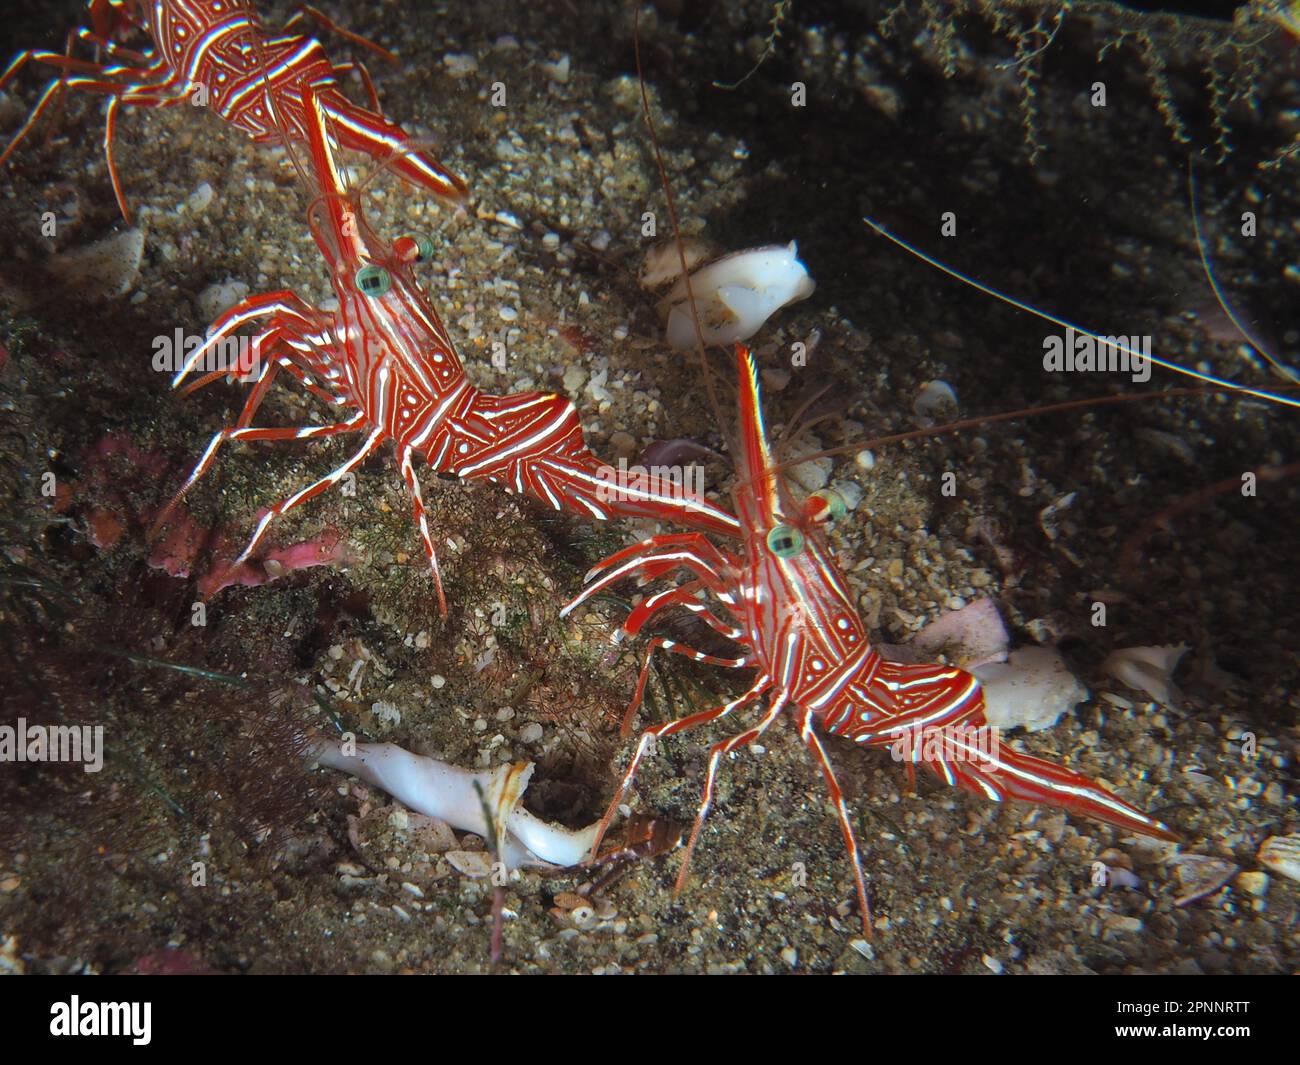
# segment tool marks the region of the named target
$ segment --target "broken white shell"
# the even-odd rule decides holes
[[[504,826],[500,855],[508,867],[543,864],[563,866],[577,865],[586,860],[595,841],[596,824],[577,831],[540,820],[521,807],[520,800],[535,768],[532,763],[520,762],[476,772],[413,753],[391,743],[355,743],[355,753],[346,753],[340,744],[323,740],[317,742],[309,756],[322,765],[347,772],[384,790],[415,812],[444,820],[456,828],[490,839],[490,832]],[[464,859],[473,866],[478,859]]]
[[[54,255],[48,262],[48,270],[62,283],[93,299],[109,299],[125,295],[133,286],[141,263],[145,241],[145,232],[139,228],[131,228],[91,244]]]
[[[642,286],[648,289],[655,289],[678,279],[682,275],[681,261],[685,258],[687,271],[693,271],[708,255],[707,246],[701,241],[687,237],[683,242],[680,255],[675,242],[671,241],[654,246],[647,252],[639,279]]]
[[[942,419],[954,417],[958,410],[958,401],[956,393],[946,381],[934,380],[926,383],[921,389],[913,403],[913,412],[919,424],[927,427]]]
[[[1003,729],[1022,727],[1029,731],[1039,731],[1053,726],[1061,716],[1089,698],[1088,689],[1070,672],[1060,654],[1053,648],[1031,646],[1012,651],[1006,663],[991,663],[971,669],[984,686],[985,714],[988,723]]]
[[[1172,709],[1177,709],[1183,695],[1171,679],[1179,662],[1188,649],[1186,644],[1174,646],[1136,647],[1118,650],[1109,655],[1100,666],[1102,671],[1134,689],[1145,692],[1155,701]]]
[[[249,284],[227,276],[226,280],[208,285],[196,296],[196,304],[203,322],[212,322],[219,316],[245,298],[250,291]]]
[[[691,275],[691,288],[699,315],[705,345],[726,345],[752,337],[772,314],[785,305],[808,297],[815,290],[815,284],[797,258],[797,244],[793,241],[787,246],[776,245],[730,254],[700,268]],[[696,344],[696,332],[692,319],[685,278],[681,278],[660,306],[667,318],[667,340],[674,349],[687,350]]]
[[[492,858],[487,852],[479,851],[452,850],[447,852],[443,855],[456,871],[465,876],[476,879],[487,878],[492,872]]]
[[[1261,846],[1257,856],[1260,863],[1273,871],[1296,881],[1300,881],[1300,834],[1293,834],[1288,836],[1267,838]]]
[[[1204,855],[1189,854],[1176,856],[1170,860],[1181,888],[1174,902],[1175,906],[1181,907],[1219,891],[1237,872],[1240,867],[1223,859]]]

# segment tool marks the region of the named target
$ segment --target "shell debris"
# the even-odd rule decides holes
[[[1174,901],[1175,906],[1183,907],[1195,901],[1213,894],[1221,889],[1239,870],[1238,866],[1226,860],[1205,855],[1188,854],[1174,857],[1170,861],[1179,885],[1179,892]]]
[[[691,289],[699,315],[705,345],[726,345],[752,337],[775,312],[790,303],[805,299],[813,293],[815,284],[797,257],[797,245],[793,241],[786,245],[776,245],[734,253],[703,266],[691,275]],[[696,344],[696,334],[691,315],[685,277],[681,278],[659,307],[666,318],[668,343],[675,349],[688,350]]]
[[[947,382],[940,380],[932,380],[923,385],[913,403],[913,412],[919,425],[928,427],[955,416],[959,409],[958,399],[954,390]]]
[[[1295,881],[1300,881],[1300,834],[1267,838],[1259,849],[1257,856],[1260,863],[1272,871]]]
[[[52,256],[47,265],[49,272],[64,285],[77,289],[92,299],[105,300],[121,297],[130,291],[137,277],[142,260],[146,232],[138,227],[125,230],[93,243]]]
[[[972,669],[983,685],[986,702],[986,717],[989,723],[1003,729],[1022,727],[1031,732],[1049,728],[1076,705],[1089,699],[1089,691],[1070,671],[1060,654],[1054,648],[1030,646],[1012,652],[1007,663],[989,663]]]
[[[1100,666],[1101,671],[1137,690],[1146,692],[1154,701],[1176,710],[1183,696],[1173,681],[1173,675],[1181,659],[1188,649],[1185,644],[1175,646],[1137,647],[1118,650],[1109,655]]]

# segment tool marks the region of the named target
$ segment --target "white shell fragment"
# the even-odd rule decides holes
[[[141,228],[131,228],[91,244],[54,255],[48,262],[48,269],[57,280],[92,299],[105,300],[120,297],[130,291],[137,277],[143,254],[145,234]]]
[[[1068,669],[1062,657],[1052,648],[1031,646],[1008,653],[1010,638],[994,601],[983,596],[960,609],[945,613],[916,633],[909,642],[899,645],[878,644],[878,650],[890,660],[907,663],[933,661],[939,657],[977,676],[984,688],[987,722],[1003,729],[1022,727],[1031,732],[1052,727],[1062,715],[1089,698],[1089,692]]]
[[[1031,646],[1012,651],[1006,663],[992,663],[971,669],[984,686],[986,720],[1001,729],[1022,727],[1031,732],[1051,727],[1066,713],[1089,698],[1089,691],[1068,669],[1060,654],[1053,648]]]
[[[787,471],[789,476],[805,492],[809,493],[821,490],[828,484],[834,467],[834,461],[829,457],[803,460],[805,456],[814,454],[823,449],[820,441],[815,436],[806,436],[788,449],[787,460],[791,462],[800,462]]]
[[[1143,881],[1130,870],[1118,865],[1105,865],[1106,882],[1109,886],[1116,889],[1142,890]]]
[[[211,184],[205,181],[200,184],[192,194],[186,199],[186,206],[189,211],[196,214],[201,214],[211,205],[215,197],[215,193]]]
[[[492,858],[487,852],[479,851],[451,850],[445,853],[445,857],[455,870],[465,876],[476,879],[483,879],[492,874]]]
[[[913,412],[919,424],[926,427],[955,417],[958,411],[958,401],[956,393],[948,383],[941,380],[934,380],[926,383],[921,389],[913,403]]]
[[[694,270],[709,254],[708,248],[702,241],[692,238],[685,238],[682,243],[681,254],[674,240],[656,245],[647,252],[640,276],[640,284],[647,289],[655,289],[678,279],[682,274],[681,261],[684,256],[687,271]]]
[[[544,62],[540,65],[543,72],[552,80],[560,84],[567,84],[570,78],[571,62],[568,54],[564,54],[560,59],[554,62]]]
[[[1137,647],[1118,650],[1109,655],[1100,667],[1103,672],[1134,689],[1145,692],[1153,700],[1172,709],[1177,709],[1183,695],[1171,679],[1179,662],[1188,649],[1187,645],[1173,646]]]
[[[1071,507],[1077,496],[1077,492],[1071,492],[1060,497],[1039,512],[1039,521],[1040,527],[1049,540],[1055,541],[1059,535],[1059,518],[1061,513]]]
[[[249,285],[244,282],[227,277],[224,281],[213,283],[203,289],[196,298],[196,304],[203,321],[209,323],[245,298],[250,290]]]
[[[456,79],[468,77],[478,71],[478,62],[474,56],[466,53],[448,53],[443,56],[443,63],[449,76]]]
[[[571,866],[585,862],[594,843],[598,824],[578,831],[539,820],[519,805],[534,769],[533,763],[518,762],[476,772],[413,753],[391,743],[357,743],[354,754],[345,754],[342,745],[320,739],[309,756],[323,766],[349,773],[384,790],[415,812],[445,821],[460,831],[471,832],[488,839],[495,828],[506,826],[500,856],[509,868],[540,865]],[[483,859],[459,857],[467,875],[478,875]],[[485,805],[491,813],[491,828],[485,813]]]
[[[787,304],[807,298],[816,286],[798,259],[796,242],[784,246],[776,245],[731,254],[702,267],[691,275],[691,287],[699,314],[705,345],[726,345],[752,337],[772,314]],[[695,347],[696,333],[692,320],[685,278],[681,278],[660,306],[667,319],[667,340],[674,349],[685,350]]]
[[[1288,836],[1267,838],[1260,847],[1257,857],[1260,863],[1271,870],[1292,880],[1300,881],[1300,834],[1293,834]]]
[[[1218,891],[1238,872],[1239,866],[1223,859],[1204,855],[1187,854],[1173,857],[1170,862],[1174,867],[1175,876],[1179,884],[1179,893],[1174,902],[1175,906],[1182,907]]]

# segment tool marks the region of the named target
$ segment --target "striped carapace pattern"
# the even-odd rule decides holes
[[[186,103],[205,106],[258,141],[306,138],[304,94],[314,90],[334,134],[342,145],[389,165],[406,180],[446,199],[459,200],[468,195],[465,183],[430,155],[414,146],[405,131],[382,115],[370,76],[360,63],[332,64],[318,39],[296,34],[267,35],[248,0],[89,0],[92,28],[72,31],[65,53],[31,50],[19,53],[0,76],[2,90],[26,63],[33,61],[61,68],[63,74],[48,85],[26,121],[0,155],[2,166],[39,120],[69,88],[109,96],[104,142],[112,186],[124,217],[131,218],[112,150],[118,113],[122,106],[156,108]],[[354,104],[339,90],[339,75],[356,69],[370,92],[371,109]],[[340,28],[313,7],[304,6],[300,12],[393,61],[396,56]],[[148,35],[152,45],[138,50],[125,47],[117,38],[133,29]],[[93,46],[106,62],[77,59],[71,55],[75,43]]]
[[[357,195],[350,190],[336,158],[337,147],[323,97],[308,88],[305,114],[311,169],[320,193],[307,213],[312,232],[328,266],[338,308],[322,312],[288,290],[247,298],[217,319],[205,343],[193,351],[173,382],[179,386],[219,345],[253,320],[262,326],[253,343],[261,355],[256,378],[237,423],[215,435],[194,470],[158,520],[160,526],[191,487],[210,469],[222,444],[233,441],[312,439],[337,434],[366,433],[362,446],[343,465],[264,513],[235,566],[250,558],[274,520],[336,484],[388,441],[392,439],[437,587],[442,614],[447,610],[436,553],[416,469],[417,456],[438,472],[487,481],[592,519],[646,515],[734,537],[740,530],[735,518],[709,501],[660,486],[630,482],[588,450],[574,404],[557,394],[532,392],[501,396],[482,391],[469,381],[447,331],[422,291],[411,268],[426,252],[418,237],[402,237],[389,246],[368,225]],[[325,426],[279,429],[254,427],[251,421],[279,371],[287,371],[314,394],[351,414]],[[190,383],[192,390],[226,375],[218,368]]]
[[[849,814],[819,734],[838,735],[865,746],[894,748],[916,735],[940,738],[941,742],[908,743],[904,754],[909,770],[921,763],[948,782],[997,800],[1019,799],[1059,806],[1134,832],[1167,839],[1175,836],[1161,824],[1080,774],[997,743],[980,743],[980,729],[987,732],[982,685],[973,675],[953,666],[891,663],[875,651],[819,527],[835,511],[824,494],[796,503],[775,471],[762,418],[756,364],[746,349],[737,347],[740,419],[735,500],[744,542],[743,552],[726,551],[696,533],[654,537],[613,555],[594,568],[583,591],[564,609],[566,613],[627,577],[647,581],[685,570],[688,582],[648,596],[628,616],[617,637],[635,636],[654,617],[671,607],[685,608],[738,645],[743,653],[731,658],[705,654],[667,638],[654,638],[645,653],[635,696],[624,720],[625,733],[643,696],[653,653],[661,649],[720,666],[755,669],[755,679],[741,696],[717,707],[646,729],[601,828],[608,828],[644,757],[661,737],[715,721],[767,696],[758,722],[711,747],[703,796],[678,880],[678,891],[684,885],[690,856],[711,805],[719,767],[727,755],[759,738],[783,713],[792,717],[825,777],[851,859],[865,931],[870,934],[866,886]]]
[[[425,462],[438,473],[484,480],[588,518],[649,516],[701,530],[651,538],[601,562],[567,612],[628,576],[648,581],[685,571],[688,581],[653,593],[634,605],[619,636],[634,636],[666,609],[683,608],[739,646],[733,658],[706,654],[661,636],[649,641],[625,731],[644,694],[652,656],[659,648],[720,666],[755,670],[748,690],[725,704],[646,730],[599,830],[593,856],[646,755],[658,738],[713,722],[749,706],[763,707],[755,723],[711,747],[705,786],[677,884],[681,889],[726,756],[762,737],[780,716],[792,716],[824,776],[851,859],[864,930],[871,934],[866,884],[848,810],[821,737],[824,733],[897,752],[900,734],[942,731],[945,743],[909,745],[904,760],[996,801],[1010,798],[1053,804],[1147,836],[1174,838],[1165,826],[1076,772],[1003,746],[986,747],[971,735],[986,727],[984,691],[975,676],[952,666],[890,663],[875,651],[818,526],[836,512],[825,495],[798,504],[788,495],[770,454],[753,358],[738,347],[740,422],[735,517],[706,500],[651,481],[628,481],[588,450],[574,404],[550,392],[493,395],[474,386],[412,269],[432,248],[415,236],[385,243],[366,222],[359,191],[349,186],[335,157],[340,149],[357,150],[439,197],[461,199],[467,186],[383,116],[370,76],[360,63],[333,64],[316,39],[290,32],[267,34],[249,0],[88,0],[91,28],[72,31],[63,52],[25,50],[0,75],[1,90],[31,61],[59,69],[0,157],[3,166],[39,121],[73,89],[108,97],[104,143],[112,185],[123,215],[130,217],[112,151],[120,108],[204,105],[257,141],[307,144],[308,223],[329,269],[336,304],[326,311],[287,289],[251,296],[221,315],[174,379],[191,391],[228,375],[206,359],[247,326],[256,325],[250,390],[235,424],[216,432],[191,474],[155,522],[160,527],[230,442],[311,440],[353,434],[363,441],[342,464],[264,512],[235,566],[250,558],[276,519],[339,483],[392,440],[436,584],[442,614],[447,608],[416,466]],[[284,373],[332,409],[333,421],[303,427],[266,427],[252,424],[270,389]],[[389,59],[396,58],[305,5],[300,13]],[[355,71],[369,91],[370,109],[344,97],[339,78]],[[743,541],[739,550],[716,546],[705,532]],[[131,33],[149,38],[138,50],[124,43]],[[77,46],[94,48],[93,60],[73,56]]]

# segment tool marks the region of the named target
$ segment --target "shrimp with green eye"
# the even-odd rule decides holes
[[[762,417],[756,364],[747,349],[737,346],[740,416],[735,502],[744,548],[736,553],[693,533],[653,537],[605,559],[590,572],[585,589],[563,610],[566,614],[627,577],[651,580],[685,570],[688,581],[648,595],[628,616],[616,638],[637,635],[655,616],[672,607],[684,608],[739,646],[735,658],[706,654],[662,636],[650,640],[635,695],[622,724],[626,735],[644,692],[652,655],[660,649],[722,667],[754,670],[754,678],[741,695],[716,707],[646,729],[597,833],[597,846],[632,784],[639,766],[659,738],[707,724],[767,700],[754,724],[711,746],[704,789],[677,883],[678,893],[684,887],[690,859],[712,802],[722,759],[763,736],[780,716],[791,716],[825,779],[851,860],[865,935],[870,935],[867,889],[850,815],[820,735],[840,736],[865,747],[889,748],[912,771],[920,763],[949,783],[997,801],[1013,799],[1054,805],[1139,834],[1170,840],[1177,838],[1167,827],[1075,771],[1003,746],[986,720],[984,692],[978,678],[956,666],[893,663],[875,651],[822,531],[826,524],[846,514],[843,500],[827,490],[798,502],[783,482],[770,451]]]
[[[574,404],[556,393],[489,394],[471,384],[445,327],[414,276],[413,264],[429,257],[433,247],[426,237],[403,236],[389,246],[367,225],[357,190],[350,189],[336,160],[336,148],[322,98],[309,89],[305,111],[311,167],[318,193],[307,212],[313,236],[327,263],[338,306],[330,312],[315,308],[289,289],[247,298],[217,318],[206,341],[191,353],[172,383],[178,386],[248,322],[263,323],[251,346],[260,355],[249,375],[252,385],[237,423],[216,433],[193,470],[154,525],[160,529],[185,495],[210,468],[226,442],[307,440],[343,434],[366,434],[359,448],[334,470],[263,513],[248,544],[231,567],[252,557],[273,521],[335,485],[392,439],[436,586],[442,616],[448,614],[438,563],[416,469],[417,456],[439,473],[484,480],[590,519],[630,516],[656,517],[727,536],[738,535],[737,519],[701,496],[679,491],[678,484],[625,478],[589,451]],[[253,426],[255,414],[281,370],[343,414],[330,424],[279,428]],[[189,392],[227,375],[224,368],[207,372],[186,386]]]
[[[114,155],[114,134],[121,107],[154,109],[184,105],[204,106],[258,142],[304,138],[305,98],[309,87],[323,104],[334,132],[348,146],[377,160],[392,156],[393,167],[407,182],[449,202],[459,202],[469,195],[466,184],[431,155],[417,147],[404,130],[383,115],[371,76],[360,62],[333,64],[319,40],[295,33],[268,34],[254,4],[246,0],[86,0],[93,28],[70,31],[66,53],[32,49],[20,52],[0,75],[0,91],[30,62],[60,68],[61,76],[49,83],[23,125],[0,154],[0,168],[67,90],[101,94],[108,100],[103,141],[110,180],[123,218],[131,218]],[[399,57],[363,37],[343,29],[311,5],[302,5],[290,25],[307,18],[396,64]],[[341,91],[339,76],[353,70],[361,77],[371,97],[370,110],[352,103]],[[123,46],[116,37],[132,31],[150,38],[142,51]],[[95,47],[94,61],[72,57],[74,43]]]

